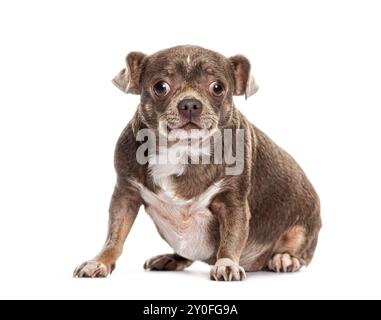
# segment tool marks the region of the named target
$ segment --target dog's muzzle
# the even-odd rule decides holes
[[[182,122],[184,125],[180,128],[186,130],[197,129],[201,129],[200,120],[201,115],[203,107],[202,102],[197,99],[192,98],[188,98],[179,102],[177,106],[178,111],[181,117]]]

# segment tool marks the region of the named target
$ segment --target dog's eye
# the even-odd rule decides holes
[[[210,88],[209,89],[211,94],[218,97],[222,96],[224,92],[224,88],[222,84],[219,82],[213,82],[210,86]]]
[[[169,93],[170,89],[170,86],[164,81],[158,81],[153,87],[153,89],[156,95],[160,97],[164,97],[165,96]]]

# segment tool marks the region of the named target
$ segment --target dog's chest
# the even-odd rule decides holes
[[[153,220],[159,232],[174,250],[178,254],[190,260],[205,260],[211,257],[215,250],[215,246],[211,238],[210,225],[214,218],[208,207],[213,197],[217,194],[220,189],[220,183],[214,184],[196,198],[188,200],[177,198],[172,187],[171,177],[167,177],[155,182],[160,184],[161,189],[158,193],[154,193],[143,186],[140,186],[140,193],[146,204],[146,210]]]

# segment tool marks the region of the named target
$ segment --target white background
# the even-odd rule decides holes
[[[354,298],[380,298],[380,180],[381,41],[381,7],[379,1],[307,1],[303,0],[275,1],[117,1],[28,1],[14,0],[0,3],[0,267],[0,298],[64,298],[177,299]],[[227,55],[242,53],[251,59],[254,73],[260,86],[259,92],[246,102],[243,98],[236,99],[237,105],[247,117],[295,157],[307,173],[321,197],[324,226],[315,258],[311,266],[298,274],[282,275],[264,273],[252,274],[244,283],[216,283],[208,280],[209,266],[196,263],[189,271],[178,273],[146,273],[142,268],[144,261],[151,256],[171,251],[158,235],[151,221],[142,209],[128,239],[115,273],[108,279],[92,280],[72,279],[71,274],[76,265],[94,256],[105,240],[109,201],[114,184],[113,153],[115,143],[122,129],[132,116],[138,103],[139,97],[125,95],[111,85],[110,79],[124,67],[124,57],[130,51],[137,50],[151,53],[176,44],[199,44]]]

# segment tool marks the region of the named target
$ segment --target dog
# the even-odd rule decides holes
[[[251,73],[251,64],[246,57],[239,55],[228,58],[216,52],[199,47],[187,45],[171,48],[149,55],[138,52],[130,52],[126,58],[126,67],[114,78],[113,83],[125,93],[140,95],[140,103],[133,118],[122,133],[117,143],[115,154],[115,164],[117,179],[109,211],[110,217],[107,240],[102,250],[94,259],[80,265],[74,272],[74,277],[105,277],[112,273],[121,254],[123,245],[142,205],[153,220],[161,236],[174,250],[173,254],[160,255],[146,261],[143,267],[147,270],[183,270],[196,261],[202,261],[211,265],[210,279],[217,281],[240,281],[246,279],[246,272],[268,271],[273,272],[296,272],[311,262],[317,245],[321,222],[319,197],[303,171],[292,157],[272,141],[266,134],[249,122],[235,106],[233,96],[246,95],[246,99],[257,92],[258,87]],[[193,142],[204,141],[227,129],[231,131],[232,152],[226,151],[227,157],[216,163],[196,163],[202,155],[213,155],[218,148],[209,148],[209,153],[202,148],[192,148]],[[176,161],[169,162],[161,161],[162,156],[172,151],[179,155]],[[243,151],[233,167],[229,161],[240,146]],[[144,130],[152,133],[151,148],[147,147],[148,135],[142,138]],[[137,153],[148,159],[146,163],[140,163]],[[162,146],[160,140],[166,142],[165,146],[158,151],[155,147]],[[185,158],[195,160],[191,163],[181,162]],[[229,139],[225,139],[220,147],[225,148]],[[196,138],[192,138],[190,134],[196,133]]]

